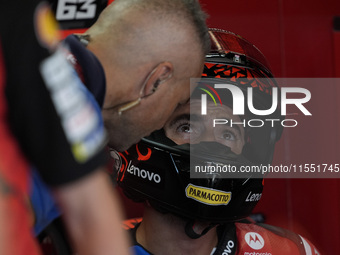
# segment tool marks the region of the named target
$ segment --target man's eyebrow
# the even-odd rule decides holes
[[[202,121],[202,119],[201,115],[197,114],[190,114],[187,113],[179,115],[170,122],[170,126],[172,126],[178,122],[181,121],[192,121],[197,122]]]
[[[183,103],[181,104],[183,105],[188,104],[190,102],[191,98],[190,97]]]

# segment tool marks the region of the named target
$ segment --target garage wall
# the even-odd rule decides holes
[[[270,0],[250,1],[200,0],[210,16],[208,22],[210,27],[215,27],[225,29],[241,35],[257,46],[267,58],[276,77],[316,77],[340,77],[340,25],[334,27],[334,16],[340,16],[340,1],[330,0]],[[340,254],[340,202],[340,181],[336,179],[267,179],[265,183],[264,193],[255,211],[265,214],[267,223],[287,228],[302,234],[311,240],[325,254]],[[340,138],[337,134],[340,130],[339,116],[333,115],[326,118],[327,123],[312,123],[295,132],[285,130],[276,152],[274,162],[299,162],[310,163],[311,158],[315,157],[322,158],[327,162],[340,163],[339,145]],[[326,105],[335,112],[339,112],[340,87],[334,85],[329,92],[330,97],[319,98],[314,108],[320,105]],[[315,134],[313,138],[313,148],[307,147],[304,133]],[[317,93],[320,88],[314,87],[311,94]],[[327,124],[327,132],[324,131]]]

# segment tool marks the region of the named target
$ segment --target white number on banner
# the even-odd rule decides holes
[[[95,0],[59,0],[58,3],[56,12],[56,16],[57,20],[61,21],[62,20],[83,19],[91,19],[95,17],[96,11],[96,7]],[[79,11],[76,5],[81,4],[80,9],[79,7]]]

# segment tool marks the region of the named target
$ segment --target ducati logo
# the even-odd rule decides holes
[[[259,234],[255,232],[248,232],[245,236],[245,240],[246,242],[252,249],[259,250],[263,248],[265,243],[263,237]]]
[[[122,159],[118,152],[116,150],[110,149],[110,155],[114,160],[114,162],[113,171],[116,172],[120,170],[122,166]]]

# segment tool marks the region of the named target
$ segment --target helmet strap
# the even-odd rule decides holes
[[[185,231],[186,235],[192,239],[197,239],[201,237],[207,233],[207,232],[218,224],[211,224],[206,227],[201,233],[197,233],[194,229],[194,228],[196,221],[192,220],[188,220],[185,226]]]

